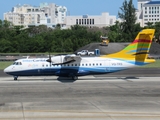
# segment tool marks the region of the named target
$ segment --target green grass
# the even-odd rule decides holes
[[[140,67],[149,68],[158,68],[159,67],[160,69],[160,60],[156,60],[156,62],[142,66]]]
[[[143,66],[140,67],[143,68],[143,67],[146,68],[158,68],[159,67],[160,69],[160,60],[156,60],[156,62],[154,63]],[[2,70],[13,63],[13,61],[1,61],[0,64],[0,70]]]
[[[13,61],[0,61],[0,70],[2,70],[13,63]]]

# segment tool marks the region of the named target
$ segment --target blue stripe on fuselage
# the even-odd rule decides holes
[[[65,67],[61,68],[51,68],[35,69],[27,70],[12,72],[6,73],[14,76],[44,76],[48,75],[50,76],[54,75],[61,76],[69,76],[71,74],[75,74],[73,75],[80,76],[94,74],[103,74],[107,73],[114,72],[125,69],[126,68],[120,67]]]

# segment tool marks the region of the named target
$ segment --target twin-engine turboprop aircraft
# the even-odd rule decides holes
[[[74,55],[62,55],[50,57],[49,58],[20,59],[16,61],[11,65],[5,69],[4,68],[4,72],[10,75],[14,76],[14,80],[17,80],[18,76],[40,76],[53,75],[65,77],[70,77],[74,80],[78,79],[78,76],[82,76],[96,74],[102,74],[120,71],[125,69],[143,65],[154,62],[156,61],[153,59],[147,59],[148,57],[148,53],[151,45],[155,30],[153,29],[145,29],[140,32],[139,33],[133,42],[125,48],[119,52],[107,55],[98,56],[92,57],[83,57]]]

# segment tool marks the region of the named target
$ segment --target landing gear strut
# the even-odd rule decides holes
[[[72,80],[77,80],[79,78],[76,76],[72,76]]]
[[[18,76],[13,76],[15,81],[18,79]]]

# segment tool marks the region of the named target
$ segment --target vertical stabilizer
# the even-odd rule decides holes
[[[130,44],[125,48],[119,52],[103,56],[101,57],[107,57],[121,59],[133,60],[133,59],[138,62],[144,62],[145,60],[146,59],[147,59],[150,48],[154,34],[155,30],[153,29],[145,29],[140,32],[139,33],[133,42]]]

